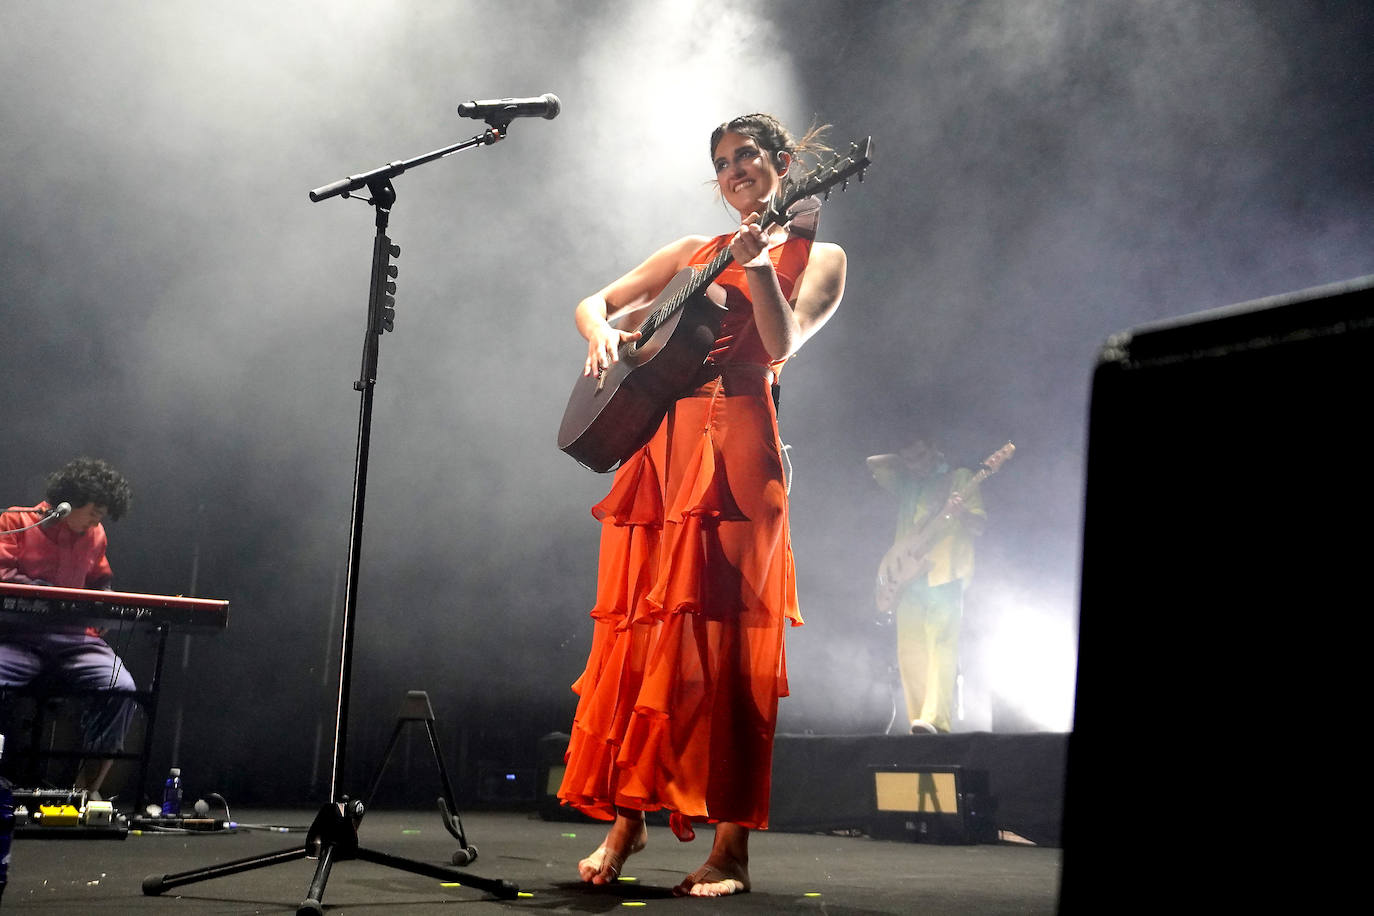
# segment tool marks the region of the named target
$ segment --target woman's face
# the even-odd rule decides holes
[[[778,189],[781,179],[768,153],[761,149],[755,139],[739,134],[726,132],[715,148],[713,160],[717,183],[725,201],[743,214],[761,212]]]

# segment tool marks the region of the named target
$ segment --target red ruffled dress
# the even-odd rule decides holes
[[[646,811],[668,809],[679,837],[691,834],[688,821],[731,822],[753,828],[767,827],[778,698],[788,694],[783,636],[786,625],[800,625],[782,457],[770,387],[784,361],[770,359],[755,328],[744,270],[734,263],[715,281],[726,289],[728,310],[714,357],[722,374],[674,403],[652,440],[619,467],[608,495],[591,510],[602,526],[593,640],[587,667],[571,688],[579,695],[559,798],[595,818],[613,819],[616,805]],[[795,237],[770,251],[784,296],[789,298],[809,256],[810,240]],[[691,264],[706,265],[730,238],[721,235],[694,254]]]

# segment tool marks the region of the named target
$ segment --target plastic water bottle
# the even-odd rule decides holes
[[[182,792],[181,772],[179,767],[171,767],[169,776],[165,782],[161,810],[162,816],[179,816],[181,812]]]
[[[10,858],[12,837],[14,826],[14,806],[11,784],[0,775],[0,899],[6,887]],[[4,736],[0,734],[0,758],[3,758]]]

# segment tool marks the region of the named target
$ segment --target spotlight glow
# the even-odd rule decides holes
[[[1074,622],[1063,615],[1038,603],[1035,596],[1009,593],[996,597],[990,604],[998,609],[996,623],[984,646],[985,662],[996,695],[1037,727],[1050,731],[1066,731],[1071,728],[1076,674],[1076,642]]]

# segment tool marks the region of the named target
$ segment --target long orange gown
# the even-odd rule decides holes
[[[783,637],[786,624],[800,625],[782,457],[770,385],[784,362],[770,359],[755,329],[744,271],[734,263],[715,281],[726,289],[728,309],[714,356],[722,375],[675,402],[652,440],[619,467],[608,495],[591,510],[602,525],[593,639],[587,667],[571,688],[579,695],[559,798],[593,817],[612,820],[617,806],[646,811],[667,809],[680,836],[690,835],[689,821],[730,822],[753,828],[767,827],[778,698],[788,694]],[[770,251],[784,296],[789,298],[809,255],[810,241],[795,237]],[[721,235],[692,256],[692,265],[706,264],[730,238]]]

